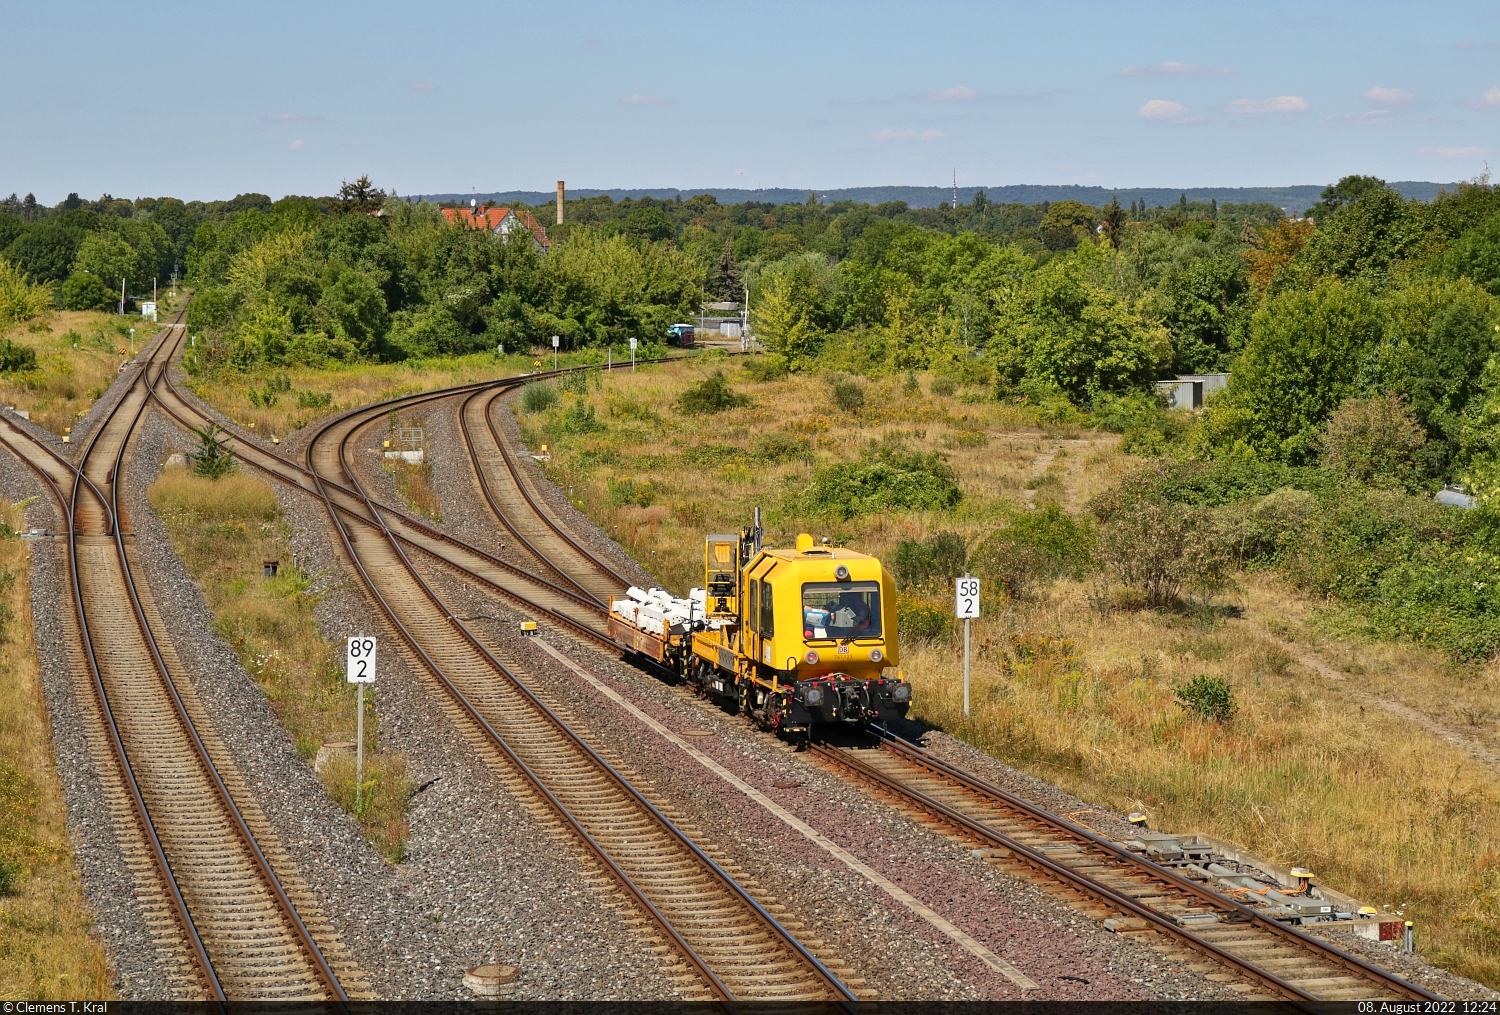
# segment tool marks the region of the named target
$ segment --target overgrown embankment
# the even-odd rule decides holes
[[[187,570],[198,583],[215,618],[215,629],[232,647],[261,688],[304,759],[313,762],[322,744],[355,741],[356,713],[354,689],[344,681],[341,647],[323,640],[312,614],[317,601],[308,591],[310,579],[291,556],[289,533],[272,490],[258,478],[235,472],[213,480],[176,465],[168,468],[150,488],[149,496]],[[352,752],[336,752],[318,774],[334,799],[359,819],[371,839],[386,858],[399,862],[404,854],[407,831],[404,814],[412,789],[403,755],[381,751],[373,691],[367,688],[365,727],[365,781],[357,796]],[[276,576],[264,577],[263,562],[278,561]]]
[[[29,545],[15,536],[21,513],[8,504],[0,503],[0,704],[0,998],[40,1000],[97,1000],[115,997],[106,950],[91,933],[93,925],[72,858],[62,794],[53,764],[47,714],[42,695],[30,604]]]

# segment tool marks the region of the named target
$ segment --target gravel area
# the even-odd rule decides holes
[[[144,487],[181,432],[156,418],[135,448],[138,548],[179,653],[220,733],[324,911],[340,928],[355,960],[383,999],[468,999],[461,977],[466,965],[498,960],[524,968],[516,997],[539,999],[644,999],[671,995],[671,984],[653,967],[639,965],[634,936],[605,895],[591,886],[575,854],[557,841],[478,759],[433,700],[431,687],[418,675],[342,568],[331,544],[322,503],[281,483],[275,485],[300,563],[317,578],[311,591],[323,597],[316,614],[323,635],[337,642],[351,634],[376,632],[386,637],[375,704],[383,749],[406,754],[418,793],[407,816],[411,830],[406,860],[394,867],[379,857],[349,817],[333,803],[281,728],[262,694],[224,642],[211,633],[212,617],[143,498]]]
[[[1348,928],[1333,924],[1309,928],[1315,935],[1358,957],[1400,976],[1428,990],[1453,1000],[1500,1000],[1500,993],[1483,985],[1430,964],[1417,955],[1410,955],[1392,942],[1373,941],[1358,935]]]

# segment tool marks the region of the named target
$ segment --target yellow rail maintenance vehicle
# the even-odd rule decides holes
[[[770,729],[810,734],[818,725],[881,725],[908,713],[912,688],[892,668],[899,662],[894,581],[877,558],[845,548],[815,544],[810,534],[799,535],[793,548],[763,547],[758,508],[754,526],[738,535],[711,535],[706,538],[702,621],[689,624],[690,651],[683,654],[683,677],[710,696],[729,701]]]

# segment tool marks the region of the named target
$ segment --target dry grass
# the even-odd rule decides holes
[[[137,350],[155,334],[158,327],[138,316],[123,316],[94,312],[63,311],[52,314],[48,320],[10,328],[3,337],[36,350],[37,369],[18,373],[0,374],[0,402],[30,411],[32,421],[55,433],[62,433],[76,422],[115,380],[119,365],[129,357],[129,327],[136,327],[135,346]]]
[[[182,467],[168,468],[149,490],[149,498],[166,525],[177,552],[201,588],[215,617],[215,630],[229,642],[260,686],[303,757],[311,762],[322,743],[354,740],[356,724],[355,690],[344,681],[341,648],[322,639],[312,614],[317,600],[307,591],[311,577],[292,561],[286,524],[281,518],[273,491],[262,480],[242,472],[215,481],[194,476]],[[388,859],[398,862],[404,854],[406,830],[403,814],[412,790],[402,755],[380,752],[372,688],[366,692],[366,783],[372,793],[359,809],[354,808],[353,771],[332,763],[320,774],[332,797],[360,818],[373,842]],[[262,577],[262,562],[279,560],[277,577]]]
[[[188,385],[198,396],[240,424],[264,434],[284,435],[337,412],[383,400],[469,382],[519,375],[536,369],[534,356],[483,354],[460,357],[381,364],[361,364],[323,369],[299,367],[267,368],[249,372],[221,371],[209,376],[188,379]],[[274,392],[274,405],[263,404],[267,385],[283,375],[290,384],[291,391]],[[561,366],[603,359],[585,352],[560,357]],[[549,355],[545,367],[551,367]]]
[[[976,625],[971,716],[962,716],[961,658],[954,642],[902,646],[903,670],[918,688],[914,714],[1102,807],[1149,812],[1155,827],[1220,835],[1283,864],[1306,863],[1329,885],[1416,920],[1418,946],[1431,961],[1500,987],[1500,802],[1495,771],[1437,735],[1379,706],[1387,697],[1493,750],[1500,750],[1500,670],[1466,671],[1419,647],[1337,640],[1319,620],[1319,606],[1268,576],[1249,575],[1232,600],[1242,617],[1223,609],[1181,615],[1134,612],[1095,613],[1080,586],[1061,582],[1035,603],[1005,603]],[[898,538],[952,529],[973,540],[1018,505],[1056,503],[1074,512],[1133,465],[1110,436],[1036,428],[1013,408],[902,392],[900,380],[871,386],[861,417],[833,410],[824,381],[800,376],[766,385],[737,381],[757,405],[707,418],[682,418],[669,409],[678,392],[707,372],[708,364],[655,369],[609,379],[597,401],[608,431],[574,438],[556,431],[557,410],[520,419],[532,442],[547,440],[555,454],[549,470],[582,507],[671,588],[701,583],[701,535],[743,527],[754,504],[780,509],[813,469],[806,460],[769,464],[750,453],[758,437],[774,432],[807,437],[813,462],[856,453],[861,441],[901,433],[912,448],[945,450],[958,475],[965,502],[953,513],[881,514],[840,525],[802,519],[789,509],[772,513],[768,534],[782,544],[802,528],[884,556]],[[1173,690],[1199,673],[1225,678],[1235,692],[1240,711],[1226,727],[1186,717]],[[1332,676],[1297,660],[1309,652],[1344,671]],[[638,497],[623,504],[621,479]]]
[[[85,906],[78,875],[71,857],[64,805],[52,759],[48,719],[41,691],[30,604],[28,544],[8,534],[0,539],[0,732],[0,862],[12,879],[10,890],[0,897],[0,998],[55,1001],[115,998],[104,945],[91,934],[93,922]],[[19,510],[0,502],[0,516],[8,526],[20,527]]]

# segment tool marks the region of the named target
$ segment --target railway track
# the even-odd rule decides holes
[[[155,366],[148,357],[81,452],[77,467],[9,420],[0,431],[0,440],[44,481],[67,524],[67,551],[76,625],[107,752],[100,767],[113,761],[113,778],[105,777],[112,812],[135,828],[121,837],[159,950],[177,970],[173,989],[179,997],[218,1000],[315,1000],[342,1003],[350,999],[341,978],[363,992],[330,925],[322,917],[246,790],[189,685],[172,678],[181,669],[169,640],[156,637],[162,624],[147,586],[135,580],[134,540],[119,492],[130,440],[148,401],[143,375]],[[180,328],[180,315],[164,334]]]
[[[663,947],[678,956],[683,981],[709,999],[857,1001],[836,960],[824,961],[784,923],[693,841],[532,692],[515,660],[503,661],[452,614],[411,559],[426,556],[595,642],[604,641],[602,603],[577,586],[548,582],[367,497],[349,457],[359,435],[385,418],[391,402],[350,412],[324,422],[308,445],[300,466],[243,440],[233,449],[241,461],[319,497],[325,504],[346,560],[361,577],[398,636],[445,697],[450,715],[493,765],[521,784],[594,859],[651,927]],[[208,420],[165,379],[153,386],[158,404],[182,425],[200,426]],[[450,390],[398,400],[401,409],[456,394]]]
[[[1239,977],[1242,989],[1270,997],[1298,1001],[1407,1000],[1430,1001],[1442,998],[1317,938],[1268,917],[1096,833],[1049,812],[903,739],[887,734],[879,737],[873,749],[815,743],[810,748],[818,757],[866,782],[879,794],[946,827],[967,843],[983,847],[988,859],[1023,875],[1066,886],[1098,919],[1113,917],[1126,932],[1162,935],[1173,947],[1187,950]]]
[[[329,422],[308,448],[308,468],[323,490],[364,500],[364,514],[352,503],[330,504],[330,514],[381,529],[385,542],[367,559],[385,575],[404,570],[421,588],[405,590],[404,602],[425,599],[435,615],[426,619],[461,627],[407,557],[404,548],[419,548],[458,574],[480,581],[587,641],[615,651],[622,648],[603,634],[604,599],[623,590],[629,581],[573,539],[532,494],[493,418],[500,398],[524,381],[513,379],[412,396],[359,410]],[[1279,923],[983,781],[917,748],[891,739],[877,751],[850,752],[819,744],[814,749],[901,803],[990,848],[993,859],[1067,887],[1101,914],[1118,914],[1134,932],[1153,933],[1238,978],[1249,993],[1300,1001],[1393,998],[1434,1000],[1437,996],[1298,930]],[[490,572],[469,569],[446,536],[421,545],[406,528],[422,533],[423,523],[369,499],[355,479],[347,455],[357,433],[393,409],[461,395],[458,417],[476,482],[496,520],[519,541],[538,575],[490,557]],[[423,658],[477,724],[498,742],[485,710],[530,737],[540,712],[514,711],[514,694],[530,695],[522,676],[494,677],[508,669],[464,629],[459,640],[469,642],[469,655],[489,656],[490,671],[463,687],[449,679],[437,659]],[[545,756],[538,764],[565,782],[578,772],[576,756],[559,763]],[[440,642],[453,636],[429,627],[426,633]],[[382,596],[382,604],[399,628],[402,623]],[[549,792],[538,771],[533,782]],[[693,946],[677,944],[680,954]]]

